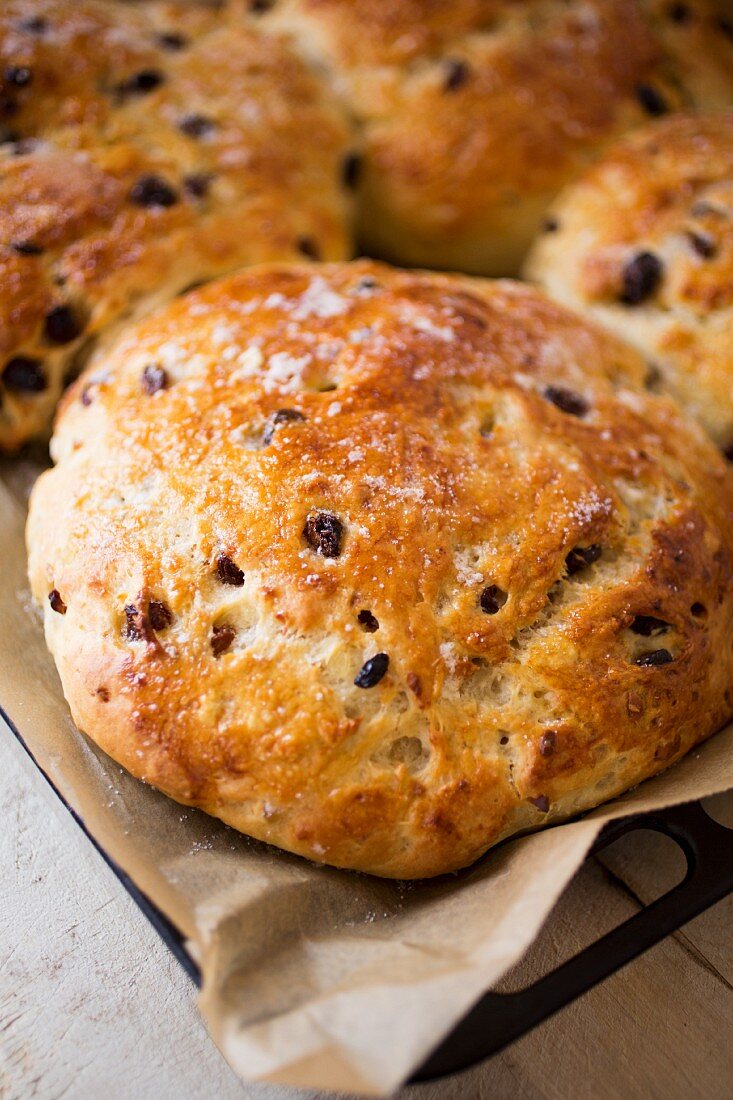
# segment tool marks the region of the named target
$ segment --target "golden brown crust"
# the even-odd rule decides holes
[[[139,315],[191,285],[249,263],[311,255],[340,260],[349,254],[348,196],[342,180],[342,164],[350,140],[346,123],[315,77],[281,43],[192,5],[150,4],[136,8],[99,0],[10,0],[0,9],[0,130],[0,142],[0,162],[0,449],[11,450],[47,427],[66,372],[122,319]]]
[[[265,17],[242,18],[240,3],[217,13],[195,4],[153,3],[132,7],[102,0],[12,0],[0,10],[0,142],[0,165],[0,449],[11,450],[46,427],[64,379],[124,317],[138,316],[184,288],[249,263],[303,255],[339,259],[349,253],[348,214],[350,188],[358,188],[358,213],[365,249],[400,261],[502,274],[514,271],[550,200],[609,140],[658,110],[688,106],[715,107],[733,102],[733,44],[706,0],[692,0],[682,21],[660,0],[532,0],[463,0],[455,5],[419,0],[377,6],[366,0],[280,0]],[[130,199],[141,178],[161,179],[171,206],[158,205],[148,183],[148,207]],[[44,318],[62,306],[66,313],[50,338]],[[263,29],[289,32],[289,43],[263,36]],[[341,110],[354,116],[350,132]],[[299,50],[314,71],[295,58]]]
[[[522,285],[400,272],[364,264],[255,268],[191,294],[135,328],[67,393],[52,447],[57,464],[35,486],[29,521],[30,575],[72,712],[80,728],[135,774],[184,802],[200,806],[253,836],[328,863],[399,877],[434,875],[469,863],[500,838],[587,809],[671,763],[731,717],[733,476],[697,427],[683,420],[671,402],[643,391],[644,363],[633,351]]]
[[[719,17],[705,0],[687,3],[687,19],[674,19],[668,0],[479,0],[396,0],[381,4],[368,0],[277,0],[263,22],[291,33],[295,48],[329,75],[335,92],[345,100],[360,127],[364,157],[358,214],[364,250],[396,262],[498,275],[515,273],[550,201],[613,137],[647,120],[650,113],[684,107],[712,108],[733,103],[733,43],[719,26]]]
[[[548,231],[539,237],[526,266],[526,274],[564,303],[589,314],[638,347],[648,359],[658,385],[675,396],[701,422],[721,448],[733,446],[733,111],[702,116],[678,115],[646,127],[618,143],[603,160],[563,194],[553,210]]]

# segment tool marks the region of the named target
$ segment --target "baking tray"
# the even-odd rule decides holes
[[[409,1083],[423,1082],[461,1072],[494,1055],[733,891],[733,830],[715,822],[698,803],[690,803],[659,812],[630,816],[607,824],[586,857],[591,858],[625,834],[638,830],[652,830],[671,838],[683,852],[688,867],[681,882],[633,916],[530,985],[512,993],[487,992],[416,1071]],[[108,855],[42,769],[8,715],[0,707],[0,713],[46,781],[196,985],[200,984],[199,968],[186,949],[182,934]]]

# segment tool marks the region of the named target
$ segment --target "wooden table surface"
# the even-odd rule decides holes
[[[197,1015],[194,988],[108,868],[47,789],[44,781],[0,720],[0,1097],[4,1100],[235,1100],[312,1100],[317,1094],[240,1082],[217,1052]],[[517,1097],[527,1100],[641,1100],[733,1097],[733,895],[483,1066],[457,1078],[404,1090],[399,1100],[501,1100]],[[616,843],[602,858],[584,864],[513,981],[517,983],[566,957],[673,884],[683,867],[682,856],[670,840],[650,834],[637,834]],[[733,823],[733,796],[725,796],[717,808]]]

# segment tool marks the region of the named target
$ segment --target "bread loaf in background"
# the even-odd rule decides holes
[[[673,395],[690,414],[698,419],[721,449],[733,449],[733,111],[704,115],[675,115],[626,136],[578,181],[570,185],[553,208],[527,262],[525,273],[559,300],[598,321],[639,348],[649,364],[649,385]]]
[[[343,259],[351,253],[350,193],[343,181],[343,165],[352,137],[337,101],[296,55],[277,40],[194,3],[119,4],[106,0],[6,0],[0,7],[0,450],[13,451],[30,438],[46,433],[64,382],[102,341],[107,341],[122,325],[191,286],[246,264],[281,258]]]
[[[253,262],[281,259],[344,259],[354,248],[350,211],[354,199],[358,248],[396,262],[501,275],[515,274],[551,200],[619,135],[664,112],[733,106],[733,28],[717,7],[703,0],[680,4],[657,0],[462,0],[452,5],[426,0],[376,4],[363,0],[277,0],[253,3],[122,3],[111,0],[9,0],[0,11],[0,445],[6,452],[47,431],[63,382],[120,326],[189,287]]]
[[[450,3],[437,0],[270,0],[245,6],[254,23],[288,32],[294,48],[321,74],[355,120],[363,157],[358,182],[358,226],[361,251],[398,263],[505,276],[516,274],[551,200],[617,136],[662,114],[681,109],[705,110],[733,105],[733,15],[707,0],[674,3],[669,0],[462,0]]]

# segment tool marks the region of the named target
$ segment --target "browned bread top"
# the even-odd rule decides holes
[[[343,258],[349,253],[348,194],[341,177],[350,134],[339,109],[305,66],[279,42],[192,5],[150,4],[138,8],[97,0],[10,0],[0,7],[0,164],[0,449],[11,450],[47,427],[65,375],[125,318],[137,316],[187,287],[247,263],[279,258]]]
[[[714,108],[733,104],[733,32],[716,7],[705,0],[692,0],[684,5],[658,0],[462,0],[448,4],[440,0],[275,0],[258,22],[290,32],[294,47],[327,77],[359,123],[364,157],[359,188],[359,224],[364,249],[393,261],[493,275],[514,275],[552,197],[616,136],[656,115],[682,108]]]
[[[675,396],[688,411],[702,422],[718,445],[725,449],[733,447],[733,111],[703,116],[677,115],[653,124],[622,140],[594,167],[560,197],[525,266],[527,274],[562,302],[589,314],[640,349],[648,361],[657,385]]]
[[[417,0],[377,5],[361,0],[280,0],[272,5],[232,3],[215,12],[199,4],[153,3],[131,6],[108,0],[10,0],[0,11],[0,287],[0,449],[11,450],[47,427],[65,375],[75,372],[99,339],[108,340],[123,319],[138,316],[182,289],[248,263],[279,258],[344,258],[350,249],[348,208],[356,193],[362,247],[393,260],[507,275],[515,271],[552,197],[617,135],[653,115],[682,107],[709,108],[733,103],[733,47],[729,23],[705,0],[677,6],[657,0],[465,0],[453,5]],[[287,41],[268,36],[268,31],[286,32]]]
[[[136,775],[262,839],[325,862],[400,877],[432,875],[468,864],[499,838],[591,807],[673,762],[731,716],[733,476],[702,432],[667,401],[644,391],[645,363],[635,352],[522,285],[396,271],[364,264],[254,268],[186,296],[134,329],[68,391],[52,446],[57,465],[36,484],[29,523],[30,574],[72,712],[79,726]]]

